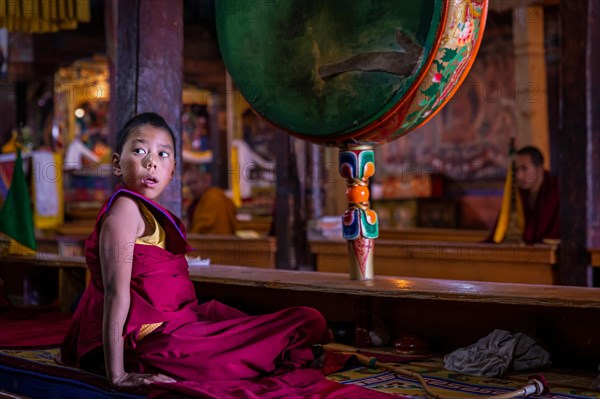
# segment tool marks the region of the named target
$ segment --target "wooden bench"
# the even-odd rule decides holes
[[[446,353],[459,347],[469,345],[497,328],[513,331],[526,329],[550,349],[554,364],[594,370],[600,357],[600,289],[575,287],[491,283],[482,282],[377,276],[373,281],[352,281],[347,274],[292,271],[247,267],[213,265],[206,267],[190,267],[190,275],[200,299],[216,299],[251,313],[266,313],[292,306],[312,306],[321,311],[330,322],[351,322],[357,331],[368,331],[377,320],[382,320],[388,327],[393,338],[405,332],[418,333],[429,342],[436,353]],[[0,270],[28,267],[48,267],[63,270],[84,270],[84,259],[79,257],[65,257],[45,254],[32,257],[4,257]]]
[[[195,250],[188,254],[195,257],[210,258],[212,263],[224,265],[238,265],[265,268],[275,268],[276,262],[276,241],[275,237],[241,238],[236,236],[214,235],[204,235],[188,234],[188,241]],[[84,256],[84,242],[88,235],[57,235],[52,237],[37,239],[38,251],[66,256]]]
[[[249,220],[238,220],[238,230],[251,230],[256,232],[262,236],[266,236],[271,228],[272,222],[272,217],[255,217]]]
[[[56,230],[58,235],[71,236],[89,236],[94,229],[96,220],[95,219],[84,219],[66,222]]]
[[[89,277],[85,269],[84,250],[85,236],[58,236],[52,237],[37,239],[38,253],[35,257],[27,256],[2,256],[2,266],[13,265],[10,267],[0,267],[0,277],[13,287],[11,295],[24,298],[25,290],[22,283],[27,279],[27,273],[35,274],[35,268],[46,267],[55,267],[58,271],[58,277],[52,275],[53,279],[58,278],[58,298],[62,310],[68,310],[82,290],[85,282]],[[242,239],[236,236],[189,235],[188,240],[195,249],[187,255],[193,257],[209,258],[213,264],[230,265],[238,265],[265,268],[275,268],[276,262],[276,242],[274,237],[265,237],[254,239]],[[72,268],[83,268],[78,271]],[[14,289],[18,285],[20,289]]]
[[[406,229],[380,229],[379,239],[384,240],[400,240],[423,241],[435,241],[481,243],[489,236],[489,231],[481,230],[448,229],[442,228],[408,228]]]
[[[8,293],[15,295],[23,294],[14,286],[16,282],[20,282],[19,288],[23,287],[22,282],[29,270],[37,268],[51,268],[58,271],[58,299],[61,310],[68,311],[76,299],[81,293],[86,283],[89,279],[89,273],[86,266],[84,257],[80,256],[65,256],[52,253],[38,253],[33,256],[7,255],[2,255],[2,262],[0,266],[0,276],[6,283]]]
[[[265,268],[274,268],[276,263],[276,241],[274,237],[261,236],[260,238],[241,238],[236,236],[188,234],[187,239],[195,250],[189,255],[205,258],[210,258],[212,263],[225,265],[227,264],[258,267]],[[49,242],[44,242],[43,251],[59,253],[66,255],[79,255],[76,242],[78,238],[83,242],[90,234],[94,226],[94,219],[66,223],[58,229],[57,234],[54,238],[58,241],[55,247]],[[255,230],[262,234],[268,230],[270,219],[260,218],[245,222],[240,222],[240,229],[247,230]]]
[[[393,338],[404,332],[416,333],[425,338],[436,353],[447,353],[459,347],[470,345],[497,328],[513,331],[526,330],[537,340],[548,346],[555,364],[594,370],[600,357],[600,289],[575,287],[490,283],[482,282],[376,276],[372,281],[352,281],[347,274],[274,270],[229,266],[212,266],[207,268],[191,267],[191,279],[196,283],[199,298],[213,298],[251,313],[260,313],[276,311],[289,306],[311,306],[320,310],[330,322],[352,322],[358,330],[368,330],[378,318],[387,325]]]
[[[42,253],[50,253],[68,257],[77,256],[84,256],[84,245],[87,235],[56,235],[49,237],[36,239],[36,244],[37,246],[36,251]]]
[[[203,258],[210,258],[212,264],[248,266],[262,268],[276,268],[276,241],[274,237],[249,238],[242,239],[236,236],[210,235],[204,235],[188,234],[188,240],[190,244],[195,249],[188,255],[193,256],[199,256]]]
[[[591,263],[592,267],[600,267],[600,248],[593,248],[588,250],[591,256]]]
[[[555,280],[557,258],[556,247],[547,245],[533,245],[529,246],[450,242],[383,240],[377,239],[375,243],[374,256],[374,275],[418,277],[498,282],[538,284],[554,284]],[[317,240],[310,243],[312,253],[316,255],[316,271],[327,272],[347,273],[349,265],[347,243],[343,240]]]

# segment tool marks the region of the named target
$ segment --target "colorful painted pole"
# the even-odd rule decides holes
[[[374,277],[373,264],[374,239],[378,237],[378,223],[376,211],[370,210],[368,181],[370,177],[374,175],[375,167],[373,147],[369,145],[357,145],[340,148],[339,157],[339,167],[340,175],[346,179],[346,194],[349,204],[342,218],[343,237],[347,240],[350,264],[350,276],[352,280],[368,280]]]

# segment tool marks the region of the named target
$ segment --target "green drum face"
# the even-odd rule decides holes
[[[416,0],[259,0],[217,0],[216,7],[219,44],[227,68],[240,91],[256,111],[272,123],[293,134],[314,142],[332,145],[355,141],[378,143],[386,142],[402,134],[402,124],[415,98],[423,88],[421,84],[431,71],[449,26],[450,13],[465,8],[452,3],[466,3],[472,10],[481,12],[483,1]],[[421,121],[417,118],[410,125],[415,128]],[[470,51],[460,55],[469,59]],[[452,23],[459,22],[454,15]],[[476,47],[472,40],[471,50]]]

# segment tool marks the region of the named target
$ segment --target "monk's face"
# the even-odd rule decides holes
[[[123,184],[129,189],[139,193],[152,200],[158,198],[172,178],[175,168],[174,145],[172,137],[166,130],[149,125],[142,125],[129,134],[120,154],[113,154],[113,161],[114,173],[118,176],[122,176]]]
[[[535,165],[532,161],[530,155],[526,154],[522,155],[516,155],[515,161],[516,175],[517,183],[520,189],[527,190],[537,190],[541,185],[544,173],[543,165]]]
[[[202,173],[198,171],[194,171],[186,173],[184,180],[184,184],[188,186],[194,198],[200,198],[205,191],[211,186],[211,175],[208,173]]]

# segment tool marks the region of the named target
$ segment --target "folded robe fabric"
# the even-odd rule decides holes
[[[458,349],[444,357],[444,364],[446,369],[463,373],[491,377],[501,376],[509,370],[524,370],[542,367],[550,363],[550,354],[542,348],[530,337],[521,333],[512,333],[508,331],[497,329],[474,344],[467,347]]]
[[[166,232],[166,248],[150,245],[135,244],[133,248],[129,311],[123,333],[126,345],[125,358],[127,371],[146,373],[164,373],[178,381],[170,384],[152,384],[152,397],[160,397],[171,392],[181,393],[187,397],[207,399],[335,399],[388,399],[389,395],[353,385],[343,385],[326,379],[319,371],[307,367],[314,360],[311,345],[326,343],[331,338],[323,315],[314,309],[302,307],[288,308],[272,314],[252,316],[215,301],[198,304],[194,286],[189,278],[188,266],[184,256],[191,249],[187,243],[181,222],[161,206],[135,193],[120,187],[101,209],[96,228],[86,243],[86,260],[91,276],[91,280],[76,310],[71,327],[61,346],[61,358],[64,363],[75,363],[95,371],[104,364],[102,357],[102,328],[104,289],[102,279],[99,250],[99,221],[117,195],[126,195],[144,203]],[[160,327],[143,337],[138,334],[144,324],[160,323]],[[114,256],[119,256],[120,246],[114,245]]]

